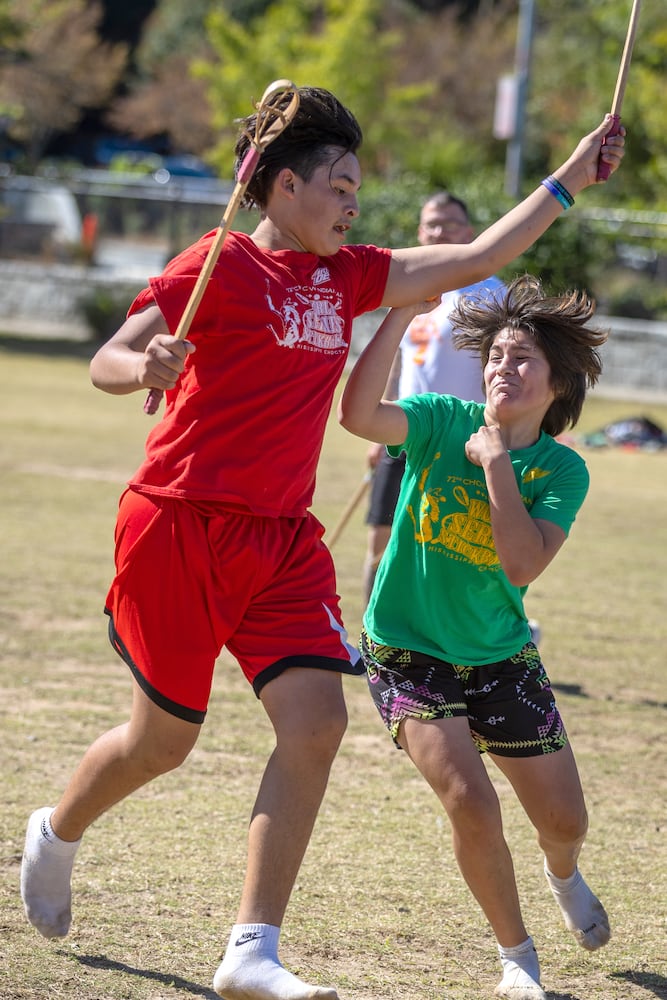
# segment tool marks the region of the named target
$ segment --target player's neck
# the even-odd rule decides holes
[[[487,413],[485,417],[485,422],[490,425],[495,423],[500,429],[505,447],[510,451],[525,449],[535,444],[541,435],[541,418],[538,422],[533,418],[522,417],[515,420],[494,420],[491,414]]]
[[[267,217],[263,217],[250,237],[258,247],[271,251],[290,250],[301,252],[305,252],[305,248],[301,244],[294,234],[281,228],[271,219]]]

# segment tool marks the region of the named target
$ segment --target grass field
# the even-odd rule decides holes
[[[247,822],[257,784],[273,740],[262,710],[229,657],[221,656],[207,722],[199,743],[184,767],[142,790],[100,820],[86,835],[74,873],[74,924],[69,938],[48,943],[26,923],[17,890],[25,822],[32,808],[55,801],[81,753],[98,733],[126,719],[130,687],[127,671],[108,646],[102,606],[112,570],[112,536],[118,495],[140,458],[150,419],[142,414],[143,398],[104,396],[89,385],[85,349],[51,352],[0,340],[3,375],[1,469],[0,680],[3,756],[0,820],[0,1000],[165,1000],[215,997],[209,985],[235,915],[243,871]],[[665,581],[667,453],[583,450],[592,475],[591,492],[566,547],[528,595],[528,610],[543,626],[542,652],[574,745],[589,805],[591,827],[580,865],[609,910],[614,932],[609,946],[593,956],[580,950],[564,929],[545,885],[534,836],[502,777],[496,778],[526,919],[540,953],[544,984],[551,1000],[650,1000],[667,997],[667,800],[665,658],[667,639],[667,585]],[[292,970],[313,982],[336,985],[343,1000],[490,1000],[499,977],[493,938],[455,868],[446,821],[434,797],[386,736],[361,680],[346,679],[350,723],[282,933],[282,959]],[[331,527],[364,473],[365,445],[331,424],[324,447],[315,511]],[[349,634],[356,639],[361,615],[360,580],[365,531],[360,507],[334,549]],[[587,403],[580,431],[593,431],[610,420],[643,413],[667,427],[667,408],[593,398]],[[171,614],[169,593],[156,580],[156,596]]]

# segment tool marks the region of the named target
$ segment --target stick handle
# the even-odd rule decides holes
[[[621,118],[619,114],[613,114],[612,112],[613,121],[610,129],[602,140],[602,144],[604,147],[607,137],[619,134]],[[609,165],[601,160],[598,161],[597,179],[599,181],[606,181],[610,175],[611,170]]]

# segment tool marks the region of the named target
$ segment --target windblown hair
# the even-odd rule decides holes
[[[595,385],[602,371],[602,364],[598,349],[607,340],[608,332],[588,325],[595,312],[596,303],[582,291],[570,291],[560,295],[546,295],[539,279],[531,275],[524,275],[512,280],[504,294],[463,296],[451,314],[454,347],[478,353],[483,367],[487,364],[495,336],[503,330],[522,330],[531,336],[547,358],[551,374],[551,382],[556,398],[544,416],[541,427],[548,435],[555,436],[576,425],[581,413],[587,389]]]
[[[246,209],[255,206],[265,209],[273,182],[280,170],[288,166],[307,182],[317,167],[324,163],[332,163],[348,152],[356,153],[362,142],[362,131],[355,117],[331,92],[320,88],[300,87],[298,91],[300,99],[297,111],[293,119],[280,135],[269,144],[260,156],[259,162],[241,203]],[[240,120],[241,131],[235,146],[235,176],[250,145],[250,135],[254,135],[256,113]],[[285,95],[285,107],[289,102],[289,95]]]

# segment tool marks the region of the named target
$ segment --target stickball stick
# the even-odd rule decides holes
[[[612,126],[604,140],[609,136],[617,135],[620,131],[621,111],[634,44],[641,5],[641,0],[633,0],[633,4],[622,56],[617,79],[615,91],[610,112],[613,118]],[[597,180],[607,180],[610,174],[610,166],[601,161],[598,166]]]
[[[361,501],[369,489],[372,478],[372,471],[368,471],[349,500],[338,521],[328,536],[325,536],[325,540],[329,549],[331,549],[337,540]]]
[[[249,134],[250,146],[239,168],[235,187],[208,253],[175,333],[175,337],[182,340],[186,338],[195,315],[203,297],[206,286],[216,264],[235,215],[256,168],[262,152],[291,122],[299,106],[299,94],[295,85],[287,79],[279,79],[268,86],[259,103],[254,104],[257,112],[253,136]],[[148,414],[153,414],[157,411],[163,392],[158,389],[150,389],[143,410]],[[288,102],[285,107],[281,107],[288,97]]]

